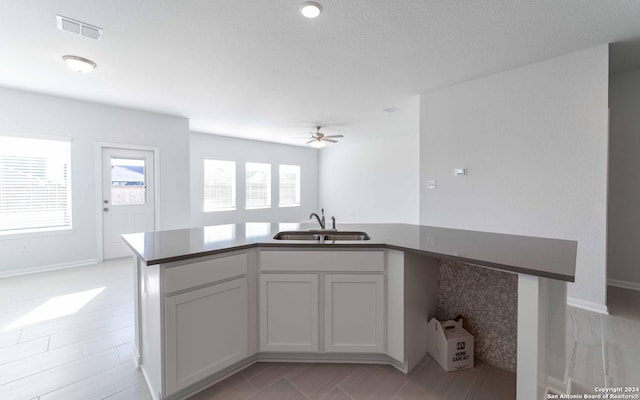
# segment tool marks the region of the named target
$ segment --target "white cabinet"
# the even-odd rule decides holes
[[[385,349],[385,252],[379,249],[367,250],[260,250],[260,352],[384,353]]]
[[[314,274],[262,274],[260,278],[260,351],[318,352],[318,276]]]
[[[361,275],[328,274],[324,275],[324,300],[325,352],[347,352],[384,353],[384,280],[384,275]]]
[[[229,281],[171,296],[165,297],[166,393],[168,395],[199,381],[232,364],[247,357],[247,283],[245,277]]]
[[[248,268],[248,252],[242,252],[229,255],[218,256],[211,258],[164,268],[164,293],[167,294],[216,282],[246,275]]]
[[[316,272],[320,271],[331,272],[343,272],[347,271],[356,272],[383,272],[385,263],[384,254],[384,250],[306,250],[302,251],[282,250],[262,250],[260,253],[260,270],[264,272],[280,272],[284,271],[309,272]]]

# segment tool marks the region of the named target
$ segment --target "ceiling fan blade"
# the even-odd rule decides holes
[[[334,143],[338,143],[338,141],[336,140],[330,139],[326,139],[326,136],[325,139],[322,140],[322,141]]]
[[[325,138],[340,138],[345,137],[341,134],[337,134],[339,135],[325,135]]]

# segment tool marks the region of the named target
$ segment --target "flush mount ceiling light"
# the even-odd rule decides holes
[[[322,7],[319,3],[312,1],[305,1],[300,8],[300,11],[302,15],[310,19],[318,17],[322,11]]]
[[[82,73],[87,73],[93,71],[97,67],[96,63],[92,62],[92,61],[82,57],[70,55],[66,55],[62,57],[66,63],[69,68],[74,71]]]

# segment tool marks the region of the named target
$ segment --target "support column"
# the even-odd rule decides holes
[[[539,400],[544,398],[546,393],[547,365],[548,299],[548,279],[524,274],[518,274],[518,333],[517,344],[517,400]]]

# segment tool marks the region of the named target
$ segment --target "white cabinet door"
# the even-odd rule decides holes
[[[383,338],[384,334],[384,275],[349,275],[327,274],[325,278],[325,352],[356,352],[379,353],[384,352]]]
[[[246,357],[247,353],[247,300],[246,277],[191,291],[165,298],[166,354],[166,394],[169,395],[198,381]]]
[[[262,274],[260,278],[260,351],[318,352],[318,276],[314,274]]]

